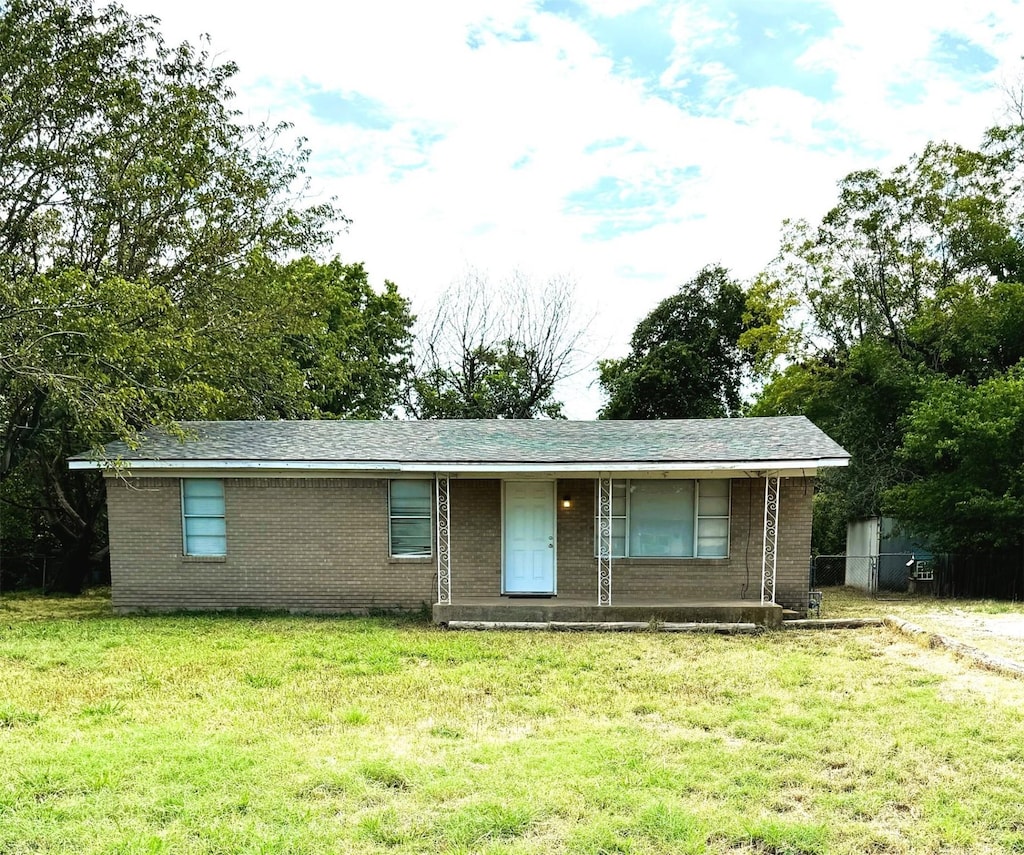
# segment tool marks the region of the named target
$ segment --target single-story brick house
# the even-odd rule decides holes
[[[680,608],[702,606],[705,619],[718,619],[714,606],[762,608],[742,612],[750,619],[773,622],[783,606],[803,611],[807,605],[813,478],[820,467],[847,465],[848,454],[804,417],[705,420],[625,421],[276,421],[183,423],[186,439],[149,431],[137,449],[112,442],[103,460],[84,453],[69,460],[71,469],[103,469],[107,486],[113,606],[119,612],[139,610],[261,608],[334,612],[431,606],[438,622],[514,608],[518,619],[551,619],[562,613],[586,620],[675,617]]]

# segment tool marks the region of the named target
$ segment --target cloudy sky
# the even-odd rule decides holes
[[[499,0],[406,0],[297,0],[272,4],[175,0],[128,0],[128,9],[158,15],[169,40],[194,40],[206,32],[218,57],[239,62],[238,104],[252,120],[291,121],[314,149],[310,172],[315,193],[335,198],[353,223],[335,247],[346,261],[364,261],[374,281],[393,280],[423,315],[443,288],[475,268],[497,282],[516,269],[539,280],[564,275],[576,280],[581,317],[593,317],[587,342],[591,358],[623,355],[635,322],[707,263],[720,262],[745,279],[758,271],[776,252],[781,221],[788,217],[819,218],[834,201],[836,181],[851,170],[900,163],[930,140],[947,139],[973,146],[1003,115],[1006,88],[1021,78],[1024,12],[1019,2],[942,0],[795,2],[784,0]],[[570,418],[593,418],[602,398],[586,371],[561,388]]]

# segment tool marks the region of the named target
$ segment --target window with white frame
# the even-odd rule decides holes
[[[696,482],[698,495],[697,506],[696,541],[696,557],[721,558],[727,557],[729,548],[730,508],[731,481],[727,479],[704,479]]]
[[[723,558],[728,556],[729,541],[731,480],[727,479],[708,479],[694,480],[672,479],[646,480],[612,480],[612,503],[610,516],[612,527],[612,556],[618,558],[634,557],[643,558]],[[595,555],[599,554],[599,526],[595,515]]]
[[[430,480],[403,480],[389,481],[389,522],[390,554],[394,557],[429,557],[432,551],[431,512],[432,489]]]
[[[226,556],[225,503],[223,481],[216,479],[182,479],[182,522],[184,555],[193,556]]]
[[[607,515],[611,529],[611,557],[616,558],[626,557],[627,523],[627,482],[623,480],[612,480],[610,511]],[[600,554],[600,538],[601,520],[599,515],[595,515],[595,556]],[[596,489],[598,503],[600,500],[600,481]]]

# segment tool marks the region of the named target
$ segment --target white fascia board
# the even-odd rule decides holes
[[[387,462],[311,461],[195,459],[191,460],[180,459],[170,460],[125,460],[69,460],[69,469],[136,470],[224,470],[228,469],[245,470],[251,469],[264,470],[314,470],[337,471],[355,469],[363,471],[402,471],[402,464]],[[438,468],[435,464],[429,471],[433,471]]]
[[[444,472],[470,475],[548,473],[579,474],[657,472],[705,472],[724,471],[752,473],[763,472],[803,474],[813,474],[818,468],[848,466],[848,457],[794,460],[696,461],[664,461],[556,463],[482,463],[326,461],[268,460],[129,460],[112,461],[92,460],[71,460],[68,464],[71,470],[104,470],[111,472],[163,471],[182,470],[224,471],[329,472],[356,472],[372,474],[396,473],[425,473]]]

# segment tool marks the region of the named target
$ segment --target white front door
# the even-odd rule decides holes
[[[509,593],[555,594],[555,483],[548,481],[520,482],[506,481],[505,486],[504,536],[504,592]]]

